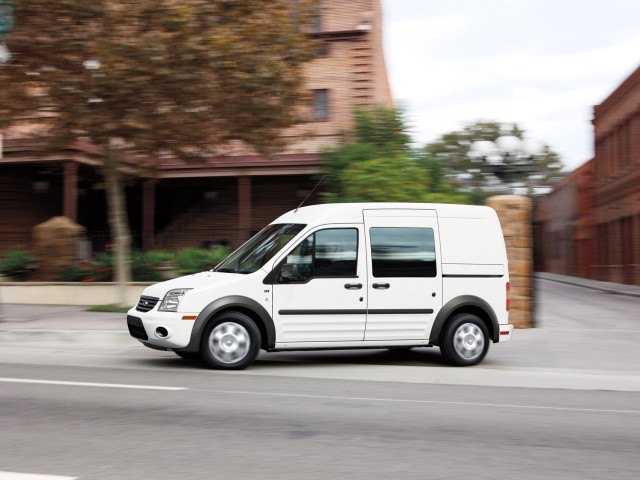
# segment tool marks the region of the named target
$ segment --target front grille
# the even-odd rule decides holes
[[[142,322],[140,318],[129,315],[127,317],[127,323],[130,335],[141,340],[148,340],[148,336]]]
[[[136,311],[147,312],[154,308],[160,298],[147,296],[142,295],[136,307]]]

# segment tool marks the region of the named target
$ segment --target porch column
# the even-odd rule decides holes
[[[67,162],[64,164],[63,183],[63,215],[77,223],[78,219],[77,210],[77,192],[78,170],[78,164],[74,162]]]
[[[240,176],[237,178],[238,186],[238,227],[237,246],[243,243],[250,238],[251,234],[252,213],[251,208],[251,178],[248,176]]]
[[[147,179],[143,181],[142,210],[142,247],[144,251],[153,250],[155,246],[155,179]]]

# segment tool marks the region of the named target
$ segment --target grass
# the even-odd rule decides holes
[[[126,313],[132,307],[130,306],[124,307],[113,304],[109,305],[100,305],[89,307],[84,311],[97,312],[122,313]]]

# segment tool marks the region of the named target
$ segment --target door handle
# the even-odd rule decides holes
[[[344,285],[345,289],[349,289],[352,290],[356,289],[360,289],[362,288],[362,284],[361,283],[355,284],[348,284],[348,283]]]
[[[376,289],[386,289],[390,288],[390,284],[388,283],[375,283],[371,286]]]

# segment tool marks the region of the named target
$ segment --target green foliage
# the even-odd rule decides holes
[[[47,138],[66,144],[71,135],[81,136],[102,147],[118,137],[122,149],[148,158],[162,152],[193,160],[208,155],[207,149],[234,139],[245,141],[262,153],[267,154],[282,146],[281,130],[301,121],[304,111],[290,106],[300,104],[305,97],[303,64],[314,57],[318,42],[308,35],[317,11],[314,0],[298,0],[293,7],[289,0],[199,1],[167,2],[163,0],[128,1],[116,0],[20,0],[15,7],[15,28],[3,38],[16,61],[0,67],[0,128],[27,114],[47,125]]]
[[[102,252],[97,254],[95,258],[89,261],[84,261],[77,264],[71,264],[61,273],[60,280],[70,282],[107,282],[112,281],[112,277],[114,259],[111,253]],[[174,253],[152,251],[148,252],[132,251],[131,256],[132,277],[133,281],[156,282],[165,280],[159,267],[165,264],[171,264],[174,257]]]
[[[369,109],[358,109],[355,113],[355,139],[341,146],[324,151],[322,156],[327,178],[324,184],[328,191],[323,194],[323,200],[330,202],[422,202],[445,203],[467,203],[467,198],[451,186],[447,178],[447,169],[444,163],[436,157],[426,155],[422,152],[414,152],[410,147],[410,139],[402,111],[380,107]]]
[[[159,262],[154,261],[161,256],[154,252],[148,252],[132,251],[131,255],[132,277],[134,281],[138,281],[155,282],[164,280],[158,268],[157,269]]]
[[[22,279],[37,268],[39,260],[31,251],[24,249],[10,249],[3,252],[0,261],[0,273],[1,275],[17,279]]]
[[[507,134],[522,139],[525,135],[525,131],[515,124],[507,124],[491,121],[477,121],[465,126],[462,130],[450,132],[442,135],[439,139],[425,146],[424,150],[427,155],[439,158],[446,162],[452,173],[460,177],[467,190],[471,190],[473,199],[477,201],[488,195],[482,193],[482,189],[489,187],[489,180],[481,171],[479,163],[468,155],[472,143],[479,141],[494,141],[499,137]],[[563,168],[560,157],[546,145],[544,154],[531,158],[532,166],[531,171],[520,175],[515,181],[522,183],[530,187],[537,186],[548,186]],[[532,179],[530,175],[537,176]]]
[[[187,274],[196,273],[209,270],[217,265],[229,255],[229,249],[225,247],[218,247],[213,249],[201,249],[189,248],[179,251],[176,255],[175,259],[178,272],[182,274]]]
[[[397,108],[388,108],[379,105],[369,108],[358,107],[355,111],[355,138],[356,143],[369,145],[375,148],[377,155],[389,156],[394,154],[405,153],[409,150],[409,146],[411,139],[407,132],[408,128],[402,110]]]
[[[112,304],[106,305],[100,305],[89,307],[84,311],[93,312],[97,312],[118,313],[126,313],[132,307],[128,306],[124,307]]]
[[[112,260],[110,254],[99,254],[97,259],[77,263],[68,265],[61,273],[60,277],[60,281],[69,282],[107,282],[112,280]]]

